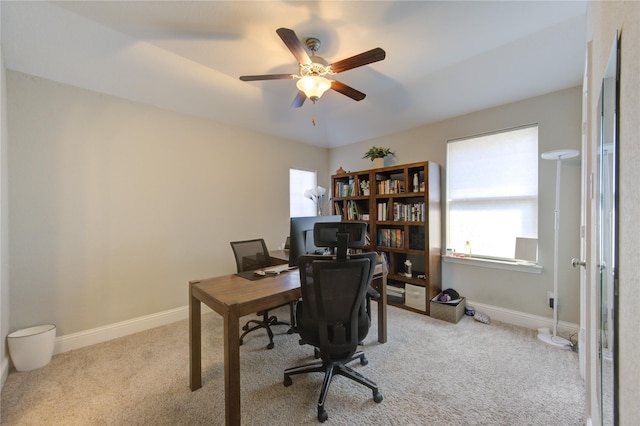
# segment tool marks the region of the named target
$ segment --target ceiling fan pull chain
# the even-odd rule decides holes
[[[313,126],[315,127],[316,125],[315,116],[314,118],[315,112],[315,102],[314,100],[312,108],[313,110],[312,115],[312,119],[311,121]]]

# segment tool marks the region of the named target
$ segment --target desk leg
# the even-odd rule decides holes
[[[379,343],[387,343],[387,275],[384,273],[381,279],[380,292],[379,290],[380,297],[377,304],[378,306],[378,339]]]
[[[189,295],[189,339],[190,361],[190,387],[193,392],[202,387],[201,372],[201,302],[192,295],[192,287],[190,282]]]
[[[225,379],[225,413],[226,425],[240,425],[241,412],[240,377],[240,355],[239,340],[240,336],[239,329],[239,305],[233,304],[228,307],[227,313],[224,317],[224,357]]]

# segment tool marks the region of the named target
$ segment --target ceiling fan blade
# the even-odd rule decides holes
[[[379,48],[373,49],[346,59],[336,62],[331,65],[332,70],[336,73],[338,73],[385,59],[386,53],[383,49]]]
[[[363,100],[366,96],[365,94],[345,84],[335,80],[331,80],[331,89],[351,98],[357,101]]]
[[[306,99],[307,98],[304,92],[301,91],[300,90],[294,99],[291,105],[291,107],[296,108],[298,108],[302,106]]]
[[[248,81],[269,80],[273,80],[292,79],[296,76],[295,75],[289,74],[270,74],[268,75],[260,75],[244,76],[240,76],[239,79],[243,81]]]
[[[280,28],[275,30],[282,40],[297,60],[299,64],[310,64],[311,61],[307,53],[304,45],[300,41],[293,30],[285,28]]]

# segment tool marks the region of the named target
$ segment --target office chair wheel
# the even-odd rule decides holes
[[[378,391],[374,391],[373,396],[373,398],[374,402],[379,403],[383,400],[383,398],[382,394]]]
[[[368,360],[367,358],[363,356],[360,360],[360,364],[364,366],[368,364]]]
[[[318,412],[317,417],[318,421],[323,422],[324,422],[328,419],[328,415],[326,411],[323,406],[318,406]]]
[[[274,347],[274,342],[270,342],[267,346],[266,348],[269,349],[273,349]]]
[[[292,384],[292,380],[290,376],[286,375],[284,377],[283,383],[285,387],[291,386]]]

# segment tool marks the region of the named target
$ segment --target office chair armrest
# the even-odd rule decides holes
[[[373,298],[375,299],[380,298],[380,293],[371,286],[369,286],[367,290],[367,297]]]

